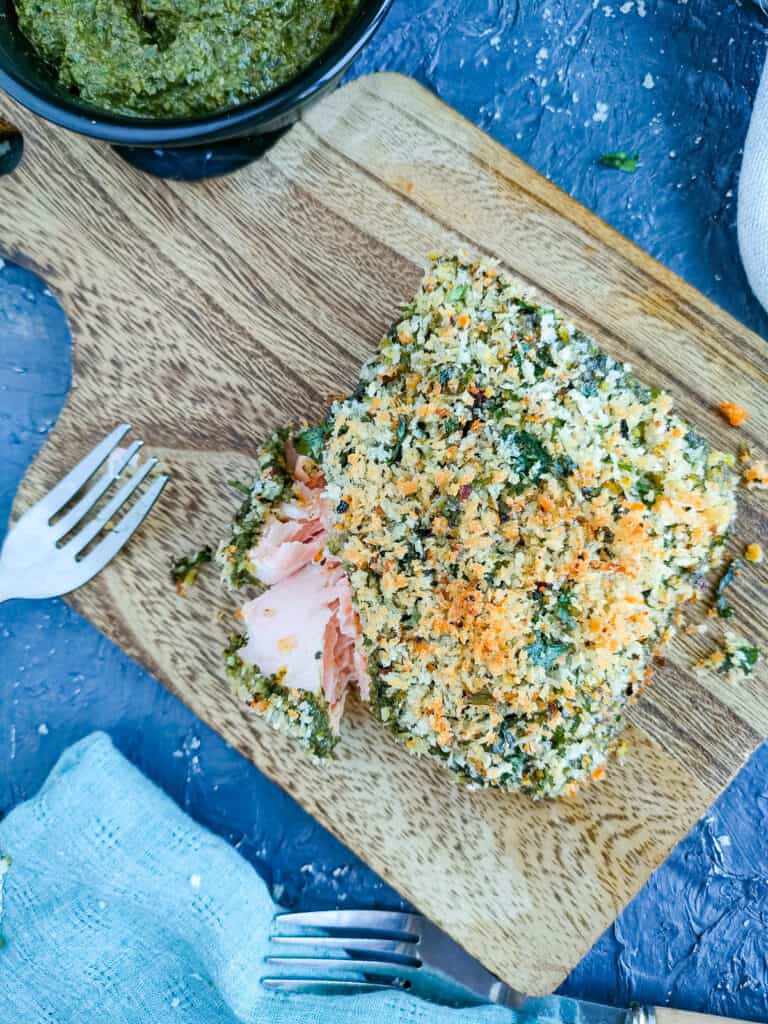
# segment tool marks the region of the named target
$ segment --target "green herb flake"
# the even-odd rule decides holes
[[[657,489],[656,484],[652,478],[648,476],[638,476],[634,486],[634,491],[637,497],[648,507],[652,507],[655,502],[657,494]]]
[[[400,461],[402,454],[402,447],[408,428],[408,417],[401,415],[398,419],[396,430],[396,442],[391,452],[388,460],[390,464],[394,464]]]
[[[573,474],[577,468],[574,460],[570,456],[564,455],[552,460],[551,471],[557,478],[563,479]]]
[[[493,706],[496,702],[492,694],[487,690],[481,690],[472,694],[467,697],[467,703],[474,706]]]
[[[529,660],[535,664],[547,669],[551,668],[559,657],[569,651],[573,645],[569,643],[551,640],[543,635],[539,635],[536,640],[526,647]]]
[[[634,173],[637,169],[639,161],[639,153],[630,154],[625,151],[615,151],[613,152],[607,152],[600,155],[598,162],[601,167],[619,170],[626,173]]]
[[[179,594],[183,594],[184,588],[192,585],[196,582],[201,566],[212,561],[213,555],[212,548],[207,545],[194,554],[178,558],[172,562],[170,574]]]
[[[458,302],[463,301],[469,288],[469,284],[464,284],[454,287],[448,296],[448,302]]]
[[[446,499],[443,504],[442,513],[446,518],[451,529],[456,529],[460,522],[462,513],[461,504],[458,498],[452,496]]]
[[[747,675],[751,674],[758,662],[760,657],[760,652],[758,648],[749,646],[745,646],[738,649],[733,656],[734,660],[742,669]]]
[[[732,618],[735,613],[734,608],[728,603],[725,593],[726,589],[733,581],[741,569],[743,564],[740,559],[736,559],[726,568],[717,585],[716,589],[714,606],[719,617],[726,619]]]
[[[586,397],[591,397],[598,393],[610,370],[614,369],[614,364],[610,357],[603,353],[597,353],[585,359],[581,373],[580,390]]]
[[[558,594],[555,606],[556,616],[565,628],[571,630],[575,629],[576,623],[572,601],[574,596],[569,588],[563,588]]]
[[[321,463],[326,433],[325,424],[310,427],[294,437],[292,441],[295,451],[300,455],[311,458],[317,463]]]
[[[517,430],[507,435],[512,444],[512,467],[521,480],[527,483],[535,483],[548,469],[550,462],[550,456],[543,444],[532,434],[524,430]]]
[[[504,431],[503,436],[509,441],[511,449],[511,466],[520,480],[519,488],[536,483],[546,474],[562,479],[572,474],[576,468],[575,462],[567,455],[553,458],[542,442],[532,434],[525,430]]]
[[[744,676],[751,676],[761,656],[761,652],[758,648],[739,641],[736,637],[730,635],[727,641],[723,659],[717,668],[718,674],[727,675],[737,672]]]

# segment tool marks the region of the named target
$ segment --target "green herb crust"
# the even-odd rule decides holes
[[[289,428],[278,430],[269,437],[258,454],[255,475],[250,484],[230,480],[230,485],[245,496],[226,537],[219,546],[216,557],[222,568],[224,579],[234,588],[261,586],[249,557],[252,549],[258,542],[267,517],[275,507],[292,496],[294,482],[286,460],[286,447],[289,437],[297,454],[317,458],[322,452],[323,427],[314,427],[294,435]],[[273,727],[292,737],[318,758],[332,758],[337,739],[331,728],[328,704],[323,694],[315,694],[293,688],[279,675],[265,676],[257,666],[244,661],[240,652],[247,642],[247,635],[233,634],[224,653],[225,667],[236,694]]]
[[[256,472],[250,485],[230,480],[230,486],[244,494],[245,498],[236,514],[228,535],[218,546],[216,558],[221,567],[224,579],[234,588],[259,584],[248,554],[257,542],[267,516],[274,506],[289,496],[293,481],[286,462],[285,447],[290,433],[290,429],[281,429],[271,434],[258,454]]]
[[[242,634],[232,634],[228,645],[224,652],[226,672],[232,683],[233,691],[274,728],[293,738],[314,755],[322,759],[332,758],[337,741],[330,724],[328,703],[322,694],[313,694],[286,686],[278,676],[263,676],[257,667],[244,661],[239,652],[247,644],[247,637]]]
[[[436,255],[417,296],[385,338],[351,398],[334,404],[323,454],[328,500],[337,511],[332,543],[350,577],[370,667],[376,713],[413,752],[439,757],[466,782],[523,791],[536,797],[559,795],[600,774],[623,723],[623,711],[647,681],[651,654],[667,639],[678,605],[693,596],[697,577],[722,557],[721,539],[735,512],[732,458],[712,450],[671,411],[671,397],[643,383],[556,312],[525,299],[490,263]]]

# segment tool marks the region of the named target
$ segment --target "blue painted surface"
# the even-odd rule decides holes
[[[382,31],[352,73],[388,68],[411,74],[766,338],[768,319],[750,294],[738,262],[735,231],[735,191],[742,144],[768,36],[768,24],[749,1],[722,3],[711,0],[573,2],[569,0],[397,0]],[[98,727],[110,732],[120,749],[196,818],[237,845],[287,905],[395,905],[399,898],[287,797],[61,601],[0,605],[0,812],[35,792],[63,747]],[[763,747],[573,973],[563,988],[571,994],[616,1003],[635,999],[768,1021],[768,749]],[[70,380],[69,337],[60,310],[42,284],[9,264],[0,271],[0,523],[5,522],[16,486],[61,408]],[[613,149],[639,150],[642,164],[634,176],[595,167],[598,154]]]

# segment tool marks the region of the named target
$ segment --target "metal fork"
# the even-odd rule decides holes
[[[458,1006],[493,1002],[519,1011],[512,1019],[520,1024],[559,1020],[563,1024],[746,1024],[732,1019],[633,1003],[629,1008],[596,1004],[566,996],[553,995],[527,998],[511,989],[470,957],[463,949],[421,915],[373,911],[332,911],[328,912],[282,914],[275,917],[276,932],[270,937],[274,944],[306,947],[302,954],[266,956],[267,963],[287,970],[276,977],[262,977],[262,985],[271,990],[300,993],[339,994],[386,989],[410,989],[413,994],[434,1002]]]
[[[451,1005],[494,1003],[509,1007],[520,1007],[526,998],[502,982],[471,957],[465,950],[423,916],[417,914],[360,910],[278,914],[275,918],[275,930],[271,937],[272,946],[304,947],[301,951],[267,956],[266,964],[283,969],[279,975],[261,978],[265,989],[287,992],[346,993],[396,988],[407,989],[425,998]]]
[[[138,439],[125,449],[115,450],[131,426],[123,423],[118,426],[71,470],[47,495],[20,517],[10,530],[0,552],[0,602],[13,598],[46,598],[65,594],[83,585],[101,570],[122,548],[143,522],[169,479],[166,475],[158,475],[122,518],[115,519],[156,465],[157,459],[149,458],[123,483],[111,499],[90,519],[85,521],[100,499],[117,480],[133,460],[142,444]],[[107,468],[72,506],[68,507],[106,462]],[[105,536],[85,554],[85,550],[103,532]]]

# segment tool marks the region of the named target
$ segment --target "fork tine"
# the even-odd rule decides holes
[[[105,471],[102,475],[75,506],[51,527],[53,540],[63,537],[75,527],[129,464],[144,443],[140,440],[136,440],[123,452],[110,470]]]
[[[86,574],[81,581],[85,582],[98,572],[117,554],[135,532],[149,513],[169,479],[165,474],[156,478],[142,497],[98,545],[84,558],[79,562],[79,566]]]
[[[93,519],[84,525],[82,529],[69,540],[62,549],[75,556],[88,545],[119,511],[131,495],[157,464],[157,459],[151,458],[143,463]]]
[[[37,508],[44,512],[49,519],[65,505],[100,467],[131,428],[129,423],[121,423],[83,458],[75,467],[38,502]]]
[[[273,947],[288,942],[294,950],[267,956],[266,963],[280,966],[279,977],[297,980],[296,992],[304,990],[298,986],[308,972],[313,979],[343,980],[359,978],[377,983],[384,978],[396,978],[406,987],[430,1000],[451,1005],[473,1005],[490,1002],[513,1008],[521,1007],[527,996],[511,989],[475,960],[456,942],[420,914],[345,910],[341,911],[279,914],[275,919],[276,931],[270,936]]]
[[[376,960],[363,960],[323,957],[311,957],[267,956],[264,961],[269,965],[289,968],[293,970],[318,970],[328,972],[338,971],[377,976],[390,977],[406,980],[413,979],[421,968],[412,965]]]
[[[384,990],[399,987],[396,979],[382,979],[378,982],[357,981],[353,980],[309,978],[293,978],[278,977],[274,978],[263,978],[261,982],[264,988],[275,991],[322,994],[330,995],[335,994],[350,994],[356,992],[368,992]]]
[[[418,940],[418,935],[413,925],[413,916],[407,913],[371,910],[334,910],[332,911],[300,912],[278,914],[275,918],[276,925],[282,930],[282,926],[316,928],[326,930],[353,930],[361,932],[386,933],[401,935],[411,935]]]
[[[416,962],[421,962],[416,952],[417,946],[415,942],[409,941],[402,942],[388,939],[368,938],[346,938],[340,935],[328,936],[296,935],[274,935],[271,940],[274,945],[296,945],[315,948],[331,948],[344,951],[351,954],[360,953],[377,953],[408,958]]]

